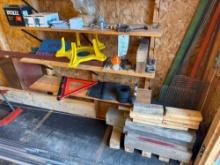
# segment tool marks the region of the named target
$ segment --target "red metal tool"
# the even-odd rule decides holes
[[[61,100],[63,98],[72,94],[74,94],[82,90],[83,90],[87,89],[96,84],[98,83],[95,81],[91,81],[79,79],[74,78],[70,77],[63,76],[61,80],[59,89],[57,97],[57,100]],[[73,83],[78,84],[77,86],[73,88],[72,85]]]
[[[11,103],[10,103],[5,95],[4,94],[8,91],[4,90],[0,90],[0,93],[3,98],[3,99],[7,104],[11,110],[11,112],[6,116],[2,119],[0,121],[0,126],[4,126],[7,125],[13,121],[21,114],[23,110],[19,108],[14,108]]]

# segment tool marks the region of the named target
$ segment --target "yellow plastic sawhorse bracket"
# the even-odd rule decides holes
[[[71,48],[70,50],[66,50],[66,47],[65,40],[63,37],[61,40],[61,47],[56,53],[56,57],[66,57],[69,59],[70,59],[69,67],[73,68],[78,66],[80,63],[92,60],[105,61],[107,57],[99,50],[101,50],[105,48],[105,45],[98,40],[98,36],[96,34],[96,38],[92,40],[92,46],[81,46],[79,33],[78,35],[78,32],[76,35],[76,44],[75,42],[71,42]],[[78,54],[86,52],[89,55],[85,55],[81,56]]]

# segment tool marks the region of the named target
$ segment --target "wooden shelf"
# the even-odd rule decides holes
[[[155,78],[155,73],[138,73],[132,70],[121,70],[117,71],[110,69],[103,69],[103,67],[97,66],[88,65],[80,64],[77,68],[73,68],[75,69],[82,70],[93,71],[93,72],[106,73],[122,75],[137,77],[141,77],[151,79]],[[67,62],[55,61],[43,59],[34,58],[30,57],[25,57],[20,59],[21,62],[35,64],[46,65],[44,66],[54,67],[69,68]]]
[[[29,31],[37,31],[54,32],[72,33],[81,33],[92,34],[109,35],[117,35],[126,34],[130,36],[135,36],[152,37],[161,37],[163,32],[161,27],[156,28],[152,28],[150,25],[148,30],[137,30],[130,32],[125,33],[121,32],[113,31],[115,30],[110,30],[106,29],[102,30],[95,28],[91,28],[73,29],[60,29],[50,28],[32,27],[15,27],[18,28]]]
[[[30,86],[29,89],[34,91],[43,92],[49,92],[55,94],[53,95],[57,95],[57,93],[59,89],[60,79],[58,77],[52,76],[44,75]],[[131,106],[131,104],[127,103],[119,103],[118,101],[114,100],[105,100],[92,97],[87,96],[87,90],[82,90],[84,91],[81,91],[76,94],[71,95],[70,97],[74,97],[88,99],[96,100],[104,102],[112,103],[117,104],[128,106]]]

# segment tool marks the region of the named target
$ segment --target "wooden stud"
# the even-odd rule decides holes
[[[121,130],[115,127],[113,127],[112,134],[111,135],[109,144],[110,148],[115,149],[120,149],[121,141],[121,134],[122,136]]]
[[[134,148],[128,146],[124,146],[125,151],[131,153],[135,152],[134,151]]]
[[[37,31],[52,32],[56,32],[73,33],[80,33],[93,34],[110,35],[115,35],[128,34],[130,36],[134,36],[157,37],[161,37],[161,36],[163,32],[161,27],[160,27],[156,29],[149,26],[148,30],[141,30],[125,33],[119,32],[112,30],[102,30],[89,28],[75,29],[61,29],[49,28],[45,28],[39,27],[41,28],[33,27],[15,27],[18,29],[22,29],[32,31]]]
[[[170,159],[162,156],[159,156],[159,160],[165,162],[167,162],[168,163]]]
[[[143,151],[142,152],[142,156],[144,157],[151,158],[152,153],[151,152]]]

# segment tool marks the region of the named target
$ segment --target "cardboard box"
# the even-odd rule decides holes
[[[44,12],[46,13],[37,13],[30,15],[26,17],[25,16],[25,20],[26,26],[35,27],[50,27],[51,23],[50,25],[50,22],[55,21],[59,21],[59,17],[58,13],[48,13]]]

